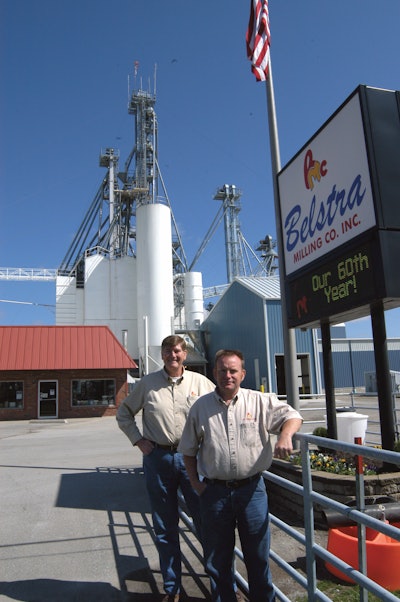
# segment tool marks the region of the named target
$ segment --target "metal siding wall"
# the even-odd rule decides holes
[[[361,387],[365,386],[365,372],[375,371],[375,359],[373,351],[366,351],[354,352],[352,349],[352,359],[354,379],[354,387]],[[343,386],[352,386],[351,383]]]
[[[335,388],[365,387],[365,372],[375,372],[375,362],[373,340],[369,339],[361,340],[353,340],[349,339],[337,340],[332,339],[332,346]],[[395,371],[400,371],[400,341],[388,341],[388,357],[390,370]],[[321,372],[323,373],[322,352],[320,351]],[[324,386],[324,378],[322,373],[321,377],[322,381],[322,386]],[[321,349],[321,342],[319,342],[319,349]],[[350,348],[351,350],[351,362],[350,359]],[[353,370],[353,379],[352,376],[352,368]]]
[[[275,358],[276,354],[284,354],[283,341],[283,333],[281,309],[281,304],[280,300],[267,300],[267,315],[268,325],[269,347],[269,359],[271,379],[271,389],[276,392],[277,388]]]
[[[303,331],[299,329],[295,329],[296,349],[298,354],[308,354],[312,352],[312,332],[310,329]]]
[[[201,329],[204,339],[207,361],[208,359],[208,376],[211,377],[210,370],[213,364],[213,359],[217,350],[222,346],[218,342],[224,339],[223,335],[227,332],[228,324],[230,321],[227,309],[227,302],[226,295],[223,295],[218,301],[206,319],[201,325]]]
[[[268,320],[269,340],[271,356],[275,356],[275,354],[284,354],[283,339],[283,334],[281,310],[281,302],[277,300],[267,300],[267,314]]]
[[[350,357],[349,353],[338,352],[340,353],[334,353],[333,357],[333,361],[334,377],[335,387],[339,388],[343,388],[352,386],[351,367]]]
[[[392,349],[391,351],[390,347],[388,351],[390,369],[396,371],[400,371],[400,344],[400,342],[398,346],[399,348],[397,349]]]
[[[231,348],[241,350],[245,356],[246,364],[246,377],[242,385],[248,388],[255,388],[255,379],[254,358],[259,359],[260,377],[266,376],[266,350],[263,300],[253,293],[237,283],[233,283],[229,289],[220,299],[201,327],[204,334],[207,351],[207,358],[212,367],[216,351],[222,348]]]

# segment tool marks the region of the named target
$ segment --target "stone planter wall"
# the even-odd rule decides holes
[[[312,471],[313,491],[342,503],[347,503],[354,499],[356,495],[355,476],[337,475],[320,471]],[[302,496],[296,494],[272,482],[267,480],[267,488],[269,499],[269,505],[272,513],[278,515],[283,512],[290,514],[293,518],[303,522],[304,518],[304,509]],[[388,496],[400,501],[400,472],[364,476],[365,496]],[[274,460],[269,470],[274,474],[302,486],[302,468],[282,460]],[[314,512],[315,524],[322,528],[327,527],[322,508],[319,504],[314,504]]]

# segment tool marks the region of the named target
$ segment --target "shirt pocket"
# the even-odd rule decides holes
[[[257,430],[256,423],[252,421],[245,421],[240,424],[240,442],[248,447],[252,447],[256,445],[257,437]]]
[[[197,400],[199,396],[195,394],[191,393],[193,394],[187,396],[186,400],[187,404],[189,407]]]

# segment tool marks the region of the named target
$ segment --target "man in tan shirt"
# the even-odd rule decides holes
[[[181,583],[181,554],[179,540],[178,488],[181,489],[197,531],[200,533],[199,500],[190,484],[182,456],[177,449],[190,407],[197,398],[214,389],[215,385],[203,375],[184,369],[183,364],[187,355],[185,339],[172,335],[162,340],[161,353],[164,364],[163,369],[143,377],[118,409],[117,416],[118,425],[127,436],[133,445],[138,447],[143,454],[143,464],[147,488],[150,500],[154,528],[165,592],[164,601],[176,602],[180,599]],[[135,416],[142,411],[142,423],[143,433],[139,430]]]
[[[275,394],[266,394],[239,387],[245,376],[243,355],[238,350],[221,350],[216,354],[214,372],[217,388],[199,399],[192,406],[179,444],[192,486],[199,496],[202,525],[202,540],[207,571],[211,580],[213,602],[236,602],[236,597],[231,568],[235,541],[235,527],[238,529],[248,576],[250,602],[271,602],[276,600],[269,567],[269,551],[270,537],[267,493],[261,472],[269,468],[272,461],[271,433],[279,435],[273,453],[278,457],[285,458],[292,450],[292,438],[303,422],[299,413],[286,403],[279,400]]]

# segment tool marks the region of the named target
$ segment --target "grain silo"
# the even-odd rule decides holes
[[[154,110],[155,94],[138,89],[131,94],[128,110],[135,118],[135,145],[123,168],[119,170],[119,151],[108,147],[100,156],[100,166],[107,168],[107,172],[93,201],[58,271],[57,286],[56,324],[107,324],[138,364],[141,374],[153,371],[161,365],[161,340],[174,331],[174,272],[185,273],[185,266],[182,258],[179,234],[173,231],[174,221],[168,197],[160,176],[157,156],[158,138],[157,118]],[[164,187],[160,195],[160,181]]]

